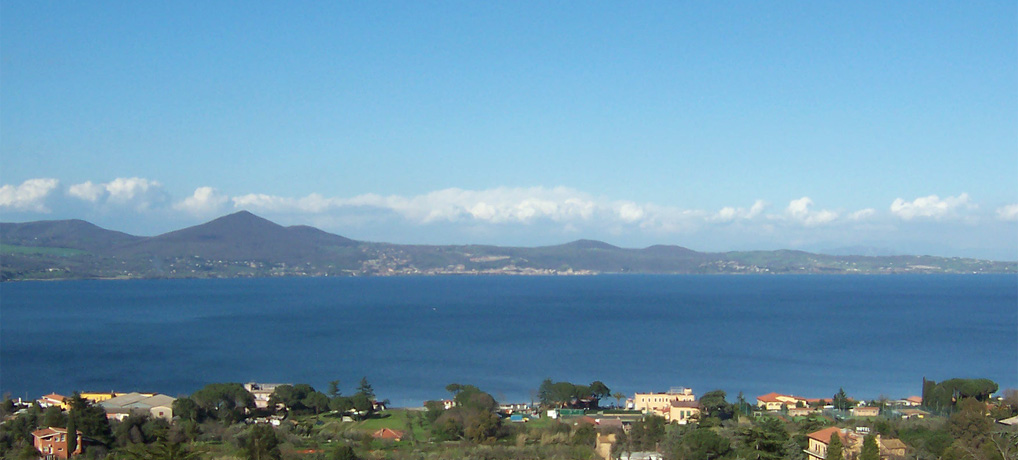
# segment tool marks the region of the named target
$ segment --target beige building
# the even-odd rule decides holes
[[[866,407],[857,407],[852,409],[852,416],[857,417],[875,417],[879,415],[880,411],[879,407],[864,406]]]
[[[805,451],[808,460],[826,460],[828,447],[831,439],[836,435],[840,437],[845,458],[856,458],[861,451],[864,437],[854,432],[836,427],[830,427],[808,434],[808,447]],[[897,460],[904,459],[907,451],[905,444],[899,440],[890,438],[883,439],[877,434],[876,438],[881,460]]]
[[[633,409],[646,413],[650,412],[664,416],[664,414],[670,411],[672,401],[685,402],[692,402],[696,399],[691,389],[680,387],[671,389],[665,393],[636,393],[633,398]]]
[[[154,418],[161,418],[168,421],[173,419],[172,405],[176,398],[160,394],[126,393],[98,403],[106,412],[109,419],[121,421],[133,413],[147,413]]]
[[[682,426],[693,421],[698,421],[701,413],[701,407],[699,401],[672,401],[669,406],[667,412],[658,415],[663,415],[668,422],[676,422]]]

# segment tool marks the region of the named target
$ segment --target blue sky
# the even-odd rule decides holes
[[[244,208],[283,224],[310,224],[352,238],[410,243],[554,244],[588,237],[631,248],[664,242],[706,251],[791,248],[821,251],[864,246],[890,252],[1018,259],[1018,6],[1013,2],[882,2],[842,4],[815,2],[645,2],[635,6],[618,2],[201,2],[10,2],[0,5],[0,221],[83,218],[102,226],[141,235],[162,233]]]

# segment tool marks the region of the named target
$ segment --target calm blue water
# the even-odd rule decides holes
[[[305,382],[324,390],[330,380],[339,379],[346,395],[366,375],[379,396],[399,405],[420,405],[422,400],[445,397],[444,387],[451,382],[475,384],[502,400],[525,401],[544,378],[585,383],[599,379],[618,392],[663,391],[672,386],[691,386],[698,394],[718,388],[752,397],[772,391],[827,398],[843,386],[850,396],[868,398],[919,395],[922,378],[988,377],[1004,388],[1018,388],[1018,276],[919,276],[607,276],[585,277],[442,277],[31,282],[0,283],[0,390],[21,397],[80,390],[155,391],[176,395],[190,393],[209,382]]]

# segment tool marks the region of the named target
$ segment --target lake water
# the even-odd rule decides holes
[[[345,394],[351,394],[362,376],[367,376],[378,396],[398,405],[417,406],[427,399],[444,398],[447,383],[475,384],[504,401],[527,401],[544,378],[584,383],[602,379],[614,392],[664,391],[673,386],[688,386],[698,394],[718,388],[728,391],[731,399],[742,390],[748,399],[773,391],[812,397],[830,397],[842,386],[851,397],[902,397],[919,394],[922,378],[987,377],[1007,388],[1018,388],[1018,277],[1011,275],[951,276],[632,276],[574,277],[442,277],[26,282],[0,283],[0,391],[31,399],[50,392],[68,394],[75,390],[155,391],[174,395],[190,393],[211,382],[309,383],[324,391],[328,381],[339,379]]]

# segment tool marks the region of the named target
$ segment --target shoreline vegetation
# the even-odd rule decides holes
[[[34,401],[12,401],[8,394],[0,405],[0,459],[26,459],[46,456],[97,459],[438,459],[699,459],[880,460],[888,459],[1015,460],[1018,456],[1018,390],[998,391],[997,383],[984,379],[953,379],[941,382],[923,381],[922,397],[854,401],[842,389],[828,398],[807,398],[773,393],[750,400],[742,394],[730,399],[721,389],[695,395],[691,389],[673,388],[666,392],[628,395],[613,391],[603,383],[542,382],[529,402],[504,403],[472,384],[448,384],[440,399],[425,402],[420,408],[388,408],[388,401],[378,398],[365,376],[350,396],[343,395],[339,380],[331,381],[324,393],[307,384],[215,383],[181,397],[134,393],[75,393],[69,397],[51,394]]]
[[[151,237],[141,237],[105,229],[81,220],[0,223],[0,281],[82,279],[145,279],[444,275],[581,276],[604,274],[995,274],[1018,274],[1018,262],[981,260],[969,258],[901,255],[830,255],[791,250],[758,251],[700,252],[675,245],[658,245],[636,249],[619,247],[599,241],[581,240],[554,246],[532,247],[504,247],[485,245],[407,245],[358,241],[306,226],[284,227],[242,210],[207,223]]]

